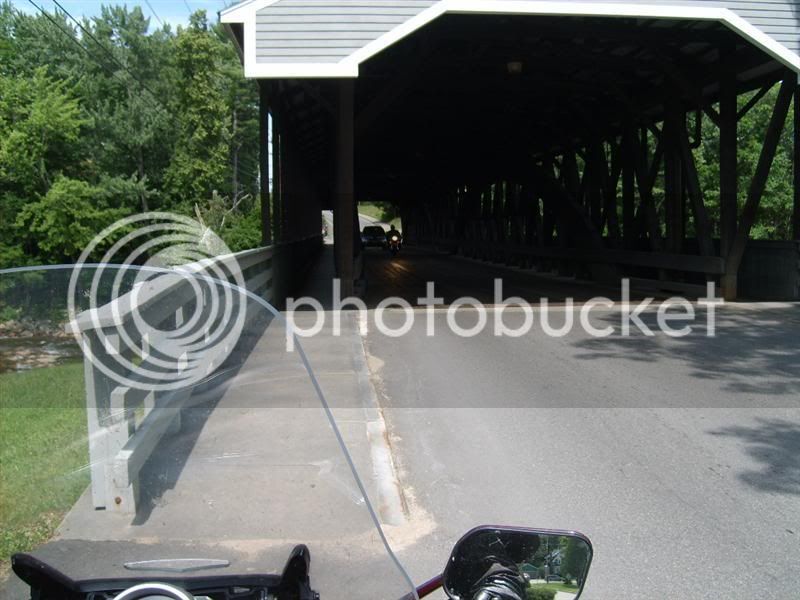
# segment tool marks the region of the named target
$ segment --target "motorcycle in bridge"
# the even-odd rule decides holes
[[[387,247],[391,255],[394,256],[400,251],[402,245],[402,241],[399,233],[395,232],[389,232],[388,237],[387,243]]]

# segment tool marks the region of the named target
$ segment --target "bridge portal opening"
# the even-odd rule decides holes
[[[316,193],[316,207],[333,208],[337,270],[346,291],[365,276],[359,239],[356,201],[388,201],[399,205],[407,243],[429,249],[607,284],[628,276],[675,291],[700,292],[713,280],[728,298],[736,298],[742,283],[738,276],[778,146],[787,134],[797,145],[798,121],[790,116],[793,97],[798,96],[797,76],[779,46],[747,23],[730,22],[688,9],[685,16],[660,14],[647,16],[577,15],[443,14],[412,31],[369,44],[356,78],[263,80],[281,140],[281,156],[277,159],[280,219],[305,219],[306,207],[290,198]],[[769,116],[755,171],[744,181],[738,174],[738,121],[759,102],[769,102]],[[696,149],[709,134],[718,138],[712,186]],[[800,273],[786,273],[780,295],[798,294]],[[754,251],[755,271],[775,264],[773,248],[762,258]],[[797,246],[789,244],[781,260],[796,258]],[[795,213],[800,216],[800,197],[795,184]],[[795,223],[794,237],[800,239],[800,223]]]

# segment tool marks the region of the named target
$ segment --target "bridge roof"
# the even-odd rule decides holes
[[[800,73],[800,6],[791,0],[709,0],[699,1],[677,0],[655,0],[628,2],[553,0],[246,0],[220,12],[221,21],[229,27],[242,55],[246,76],[256,78],[325,78],[358,77],[362,63],[446,14],[523,15],[586,17],[604,17],[633,20],[639,23],[658,22],[662,28],[683,28],[688,21],[696,31],[723,25],[780,63]]]

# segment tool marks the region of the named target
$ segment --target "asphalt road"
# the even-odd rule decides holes
[[[466,529],[484,522],[582,530],[593,540],[596,554],[583,599],[675,598],[745,600],[796,597],[800,579],[800,307],[753,308],[730,305],[720,310],[715,338],[708,338],[703,324],[689,337],[676,339],[661,335],[593,339],[577,328],[562,338],[550,338],[537,329],[519,338],[496,338],[488,331],[467,340],[449,332],[444,311],[434,313],[435,336],[426,336],[424,313],[417,311],[411,332],[399,338],[387,337],[371,325],[366,341],[374,379],[389,428],[396,466],[409,507],[411,528],[418,534],[397,541],[401,557],[417,582],[430,577],[444,565],[451,546]],[[409,295],[407,287],[431,277],[445,290],[471,291],[462,261],[407,253],[402,263],[378,257],[367,263],[370,293]],[[384,314],[384,324],[398,328],[406,317],[396,311]],[[596,313],[595,323],[617,323],[618,312]],[[465,328],[476,320],[464,310],[457,318]],[[506,314],[509,326],[520,325],[523,313]],[[487,292],[478,276],[471,285],[476,296]],[[474,266],[471,272],[483,276],[490,267]],[[655,316],[651,310],[644,320],[653,325]]]

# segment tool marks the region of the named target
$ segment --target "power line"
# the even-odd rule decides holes
[[[151,12],[158,22],[163,26],[164,23],[154,9],[149,0],[144,0]]]
[[[184,3],[190,15],[194,12],[190,5],[189,6],[188,0],[183,0]]]
[[[88,55],[91,56],[88,50],[69,32],[63,29],[59,23],[55,19],[51,17],[49,13],[39,6],[32,0],[28,0],[30,4],[31,4],[36,8],[54,25],[69,39],[73,42],[84,52]]]
[[[53,0],[54,4],[58,6],[88,37],[92,39],[103,52],[109,56],[114,63],[124,70],[145,90],[150,93],[150,101],[156,103],[152,106],[160,108],[172,119],[177,120],[178,116],[171,111],[167,106],[163,104],[155,93],[143,82],[125,65],[116,58],[103,44],[58,2],[58,0]],[[56,27],[57,29],[91,58],[94,58],[87,48],[70,32],[64,29],[45,9],[34,2],[34,0],[27,0],[32,5]],[[255,172],[239,168],[242,173],[249,176],[254,179],[258,179],[259,175]],[[118,75],[118,72],[110,71],[103,65],[99,65],[113,77]]]
[[[53,0],[54,4],[58,6],[66,15],[76,23],[83,33],[93,40],[98,47],[106,54],[110,57],[112,61],[129,74],[140,86],[151,94],[152,99],[158,103],[165,110],[169,113],[169,109],[161,103],[157,95],[143,82],[124,64],[116,58],[112,52],[107,48],[79,21],[73,16],[60,4],[58,0]]]

